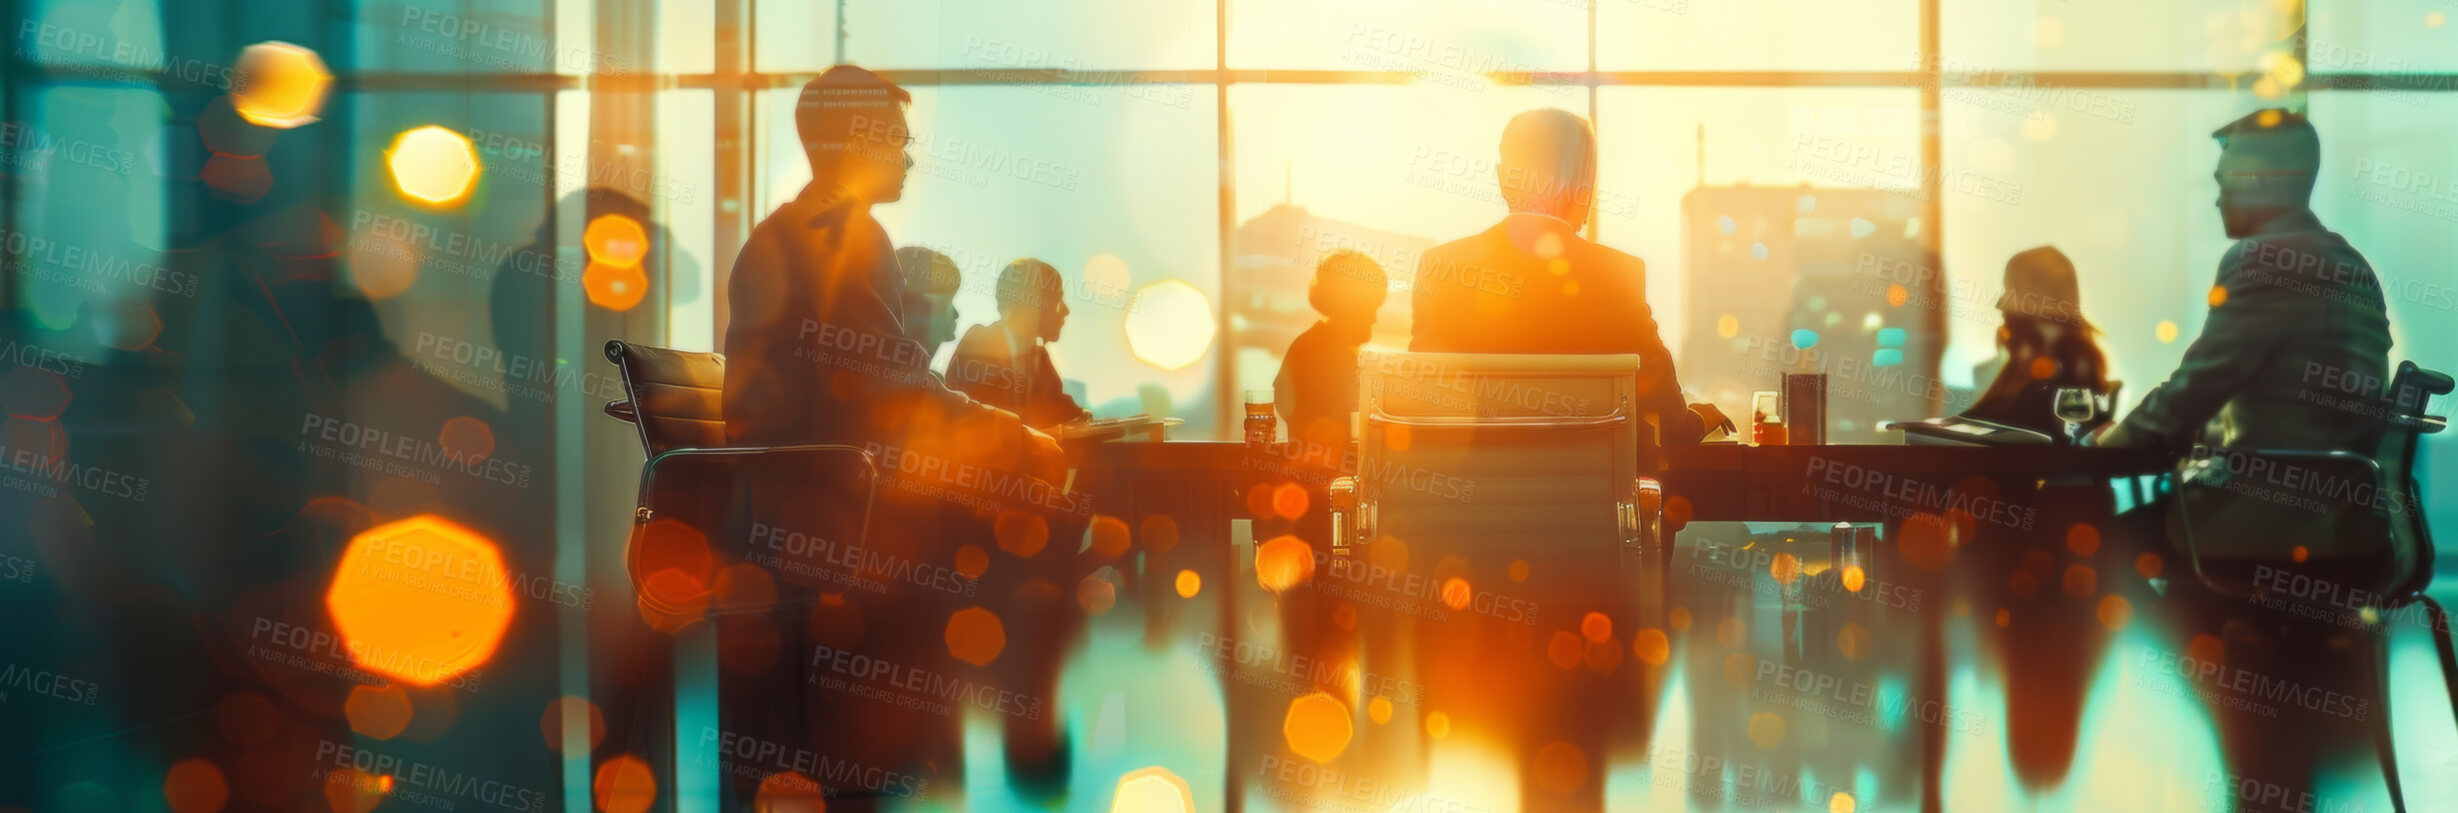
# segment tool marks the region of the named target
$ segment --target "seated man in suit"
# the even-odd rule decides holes
[[[1695,444],[1713,427],[1730,425],[1712,405],[1685,407],[1672,362],[1646,300],[1645,265],[1638,258],[1588,241],[1577,233],[1594,203],[1595,135],[1584,118],[1550,107],[1514,116],[1504,131],[1497,177],[1510,212],[1500,223],[1484,232],[1432,248],[1422,256],[1414,283],[1411,352],[1550,354],[1636,354],[1641,356],[1639,409],[1655,422],[1660,444]]]
[[[2183,558],[2187,541],[2206,568],[2218,573],[2257,573],[2266,566],[2342,590],[2372,590],[2380,571],[2367,555],[2379,552],[2383,534],[2363,521],[2371,507],[2328,491],[2336,472],[2260,472],[2220,450],[2338,450],[2373,456],[2387,428],[2376,405],[2327,397],[2339,380],[2386,381],[2391,334],[2381,284],[2365,258],[2340,235],[2324,228],[2308,205],[2321,164],[2317,131],[2302,115],[2276,109],[2255,112],[2219,129],[2218,206],[2227,235],[2237,241],[2220,260],[2205,322],[2175,371],[2122,420],[2095,435],[2097,445],[2157,447],[2184,453],[2196,445],[2219,452],[2206,466],[2188,466],[2174,493],[2118,518],[2120,538],[2150,546],[2170,562],[2169,602],[2179,606],[2174,639],[2203,634],[2221,642],[2225,666],[2292,685],[2363,697],[2374,696],[2365,668],[2376,634],[2209,592]],[[2326,713],[2303,704],[2279,704],[2275,716],[2215,704],[2210,711],[2224,739],[2228,773],[2284,787],[2288,798],[2310,798],[2324,763],[2367,748],[2367,716]]]
[[[997,282],[998,322],[971,328],[959,342],[950,362],[949,375],[955,388],[983,402],[1020,414],[1028,426],[1043,429],[1090,419],[1091,414],[1066,393],[1044,343],[1057,341],[1071,309],[1064,303],[1064,283],[1056,269],[1039,259],[1018,259],[1003,270]]]

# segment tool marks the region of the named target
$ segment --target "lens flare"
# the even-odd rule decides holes
[[[1138,292],[1130,305],[1124,323],[1129,350],[1137,358],[1164,370],[1180,370],[1201,359],[1209,350],[1217,331],[1211,301],[1202,291],[1183,281],[1173,279],[1147,286]]]
[[[399,135],[388,152],[387,165],[401,194],[412,201],[436,207],[450,206],[464,201],[474,187],[482,167],[474,146],[463,135],[439,126],[427,125],[406,131]]]
[[[513,604],[506,567],[495,544],[483,536],[439,516],[424,514],[370,529],[354,538],[341,558],[326,596],[327,609],[355,664],[413,685],[431,685],[471,670],[491,657],[511,621]]]

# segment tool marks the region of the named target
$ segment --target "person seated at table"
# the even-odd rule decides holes
[[[930,361],[945,344],[955,338],[956,322],[960,315],[952,301],[961,284],[961,271],[951,258],[940,252],[919,246],[908,246],[896,249],[895,256],[904,275],[906,288],[902,308],[906,337],[923,346],[922,365],[927,371]]]
[[[2381,284],[2363,254],[2320,222],[2308,204],[2321,166],[2317,131],[2303,115],[2273,108],[2248,115],[2218,129],[2217,205],[2228,236],[2238,241],[2221,258],[2202,331],[2186,349],[2177,370],[2123,419],[2095,435],[2095,444],[2186,451],[2195,444],[2234,450],[2315,450],[2374,454],[2387,427],[2371,403],[2354,407],[2316,396],[2334,380],[2386,381],[2391,334]],[[2216,638],[2227,667],[2293,685],[2365,697],[2375,691],[2363,663],[2378,663],[2377,634],[2231,597],[2202,583],[2205,573],[2250,573],[2269,566],[2346,591],[2384,577],[2376,560],[2382,538],[2342,531],[2341,520],[2371,510],[2362,500],[2332,499],[2317,485],[2297,486],[2295,477],[2227,476],[2231,465],[2187,469],[2172,493],[2117,518],[2115,529],[2131,542],[2152,547],[2172,564],[2168,599],[2180,612],[2175,639],[2198,634]],[[2214,705],[2230,776],[2260,777],[2292,798],[2308,798],[2328,761],[2368,745],[2366,720],[2285,705],[2279,718]]]
[[[1545,108],[1518,114],[1504,128],[1496,174],[1509,214],[1486,231],[1429,249],[1421,258],[1414,280],[1411,352],[1513,354],[1639,354],[1639,408],[1654,421],[1660,444],[1695,444],[1713,427],[1731,425],[1711,403],[1685,406],[1673,364],[1646,299],[1646,266],[1639,258],[1586,240],[1577,231],[1589,218],[1595,195],[1596,141],[1588,121],[1561,109]]]
[[[971,328],[958,343],[948,369],[955,388],[983,402],[1020,414],[1028,425],[1040,430],[1090,419],[1091,413],[1066,393],[1045,345],[1058,339],[1071,310],[1064,301],[1064,283],[1056,269],[1045,262],[1027,257],[1013,262],[999,274],[996,291],[999,321]]]
[[[1276,407],[1289,425],[1291,438],[1332,450],[1345,450],[1350,439],[1351,417],[1359,407],[1359,349],[1370,339],[1377,312],[1388,296],[1388,278],[1383,268],[1363,254],[1347,250],[1331,253],[1319,262],[1308,292],[1308,302],[1323,318],[1293,339],[1286,352],[1274,386]],[[1337,460],[1341,451],[1331,451],[1327,458]]]
[[[2001,363],[1992,382],[1962,415],[2063,437],[2063,421],[2054,415],[2054,391],[2063,388],[2085,388],[2098,392],[2107,392],[2106,359],[2096,340],[2097,330],[2080,313],[2078,281],[2073,263],[2055,247],[2043,246],[2015,254],[2005,267],[2004,289],[1997,306],[2004,318],[1998,337]]]

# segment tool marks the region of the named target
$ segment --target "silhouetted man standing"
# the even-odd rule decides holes
[[[1685,407],[1669,353],[1646,301],[1645,264],[1638,258],[1588,241],[1578,234],[1594,203],[1596,162],[1595,135],[1584,118],[1550,107],[1523,113],[1511,119],[1503,134],[1497,178],[1511,213],[1499,224],[1479,234],[1438,246],[1423,254],[1414,282],[1412,352],[1539,354],[1636,354],[1640,356],[1639,407],[1657,420],[1661,444],[1692,444],[1725,418],[1711,406]]]

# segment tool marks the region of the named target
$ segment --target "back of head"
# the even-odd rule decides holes
[[[1022,258],[1012,262],[1001,271],[996,284],[996,297],[1000,314],[1004,315],[1020,308],[1043,309],[1054,307],[1063,296],[1063,281],[1056,269],[1048,263],[1032,258]]]
[[[908,246],[895,249],[894,255],[905,280],[908,296],[953,296],[961,287],[961,272],[955,262],[945,254],[925,247]]]
[[[2079,282],[2073,262],[2056,247],[2043,245],[2017,253],[2008,261],[2004,275],[2004,290],[1996,307],[2010,318],[2021,315],[2070,328],[2087,327],[2079,303]]]
[[[1521,112],[1508,123],[1502,136],[1498,172],[1502,195],[1513,211],[1551,214],[1574,222],[1583,221],[1594,198],[1596,159],[1594,132],[1585,119],[1556,107]]]
[[[2307,207],[2319,171],[2320,155],[2317,130],[2304,115],[2276,108],[2253,112],[2211,133],[2221,146],[2218,173],[2223,192],[2223,205],[2251,210],[2300,209]]]
[[[824,171],[843,161],[845,156],[884,138],[894,138],[896,143],[876,145],[902,151],[903,133],[888,134],[886,123],[901,120],[902,110],[911,100],[911,93],[868,70],[854,65],[835,65],[804,85],[795,112],[796,131],[816,171]]]
[[[1369,257],[1356,251],[1342,250],[1327,255],[1319,262],[1309,289],[1309,303],[1317,311],[1330,318],[1346,320],[1363,320],[1371,318],[1388,297],[1388,278],[1384,269]]]

